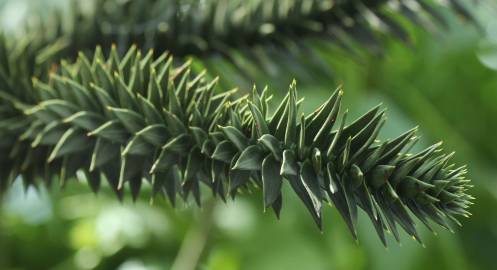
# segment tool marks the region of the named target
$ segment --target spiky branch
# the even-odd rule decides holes
[[[232,49],[252,56],[263,57],[254,48],[260,47],[284,49],[293,54],[297,51],[309,52],[309,48],[302,41],[313,37],[330,40],[344,47],[350,47],[354,42],[378,52],[383,47],[377,33],[386,33],[409,44],[410,38],[404,22],[415,24],[426,29],[433,29],[439,26],[447,27],[447,23],[440,9],[446,6],[466,20],[474,21],[463,0],[449,0],[442,5],[426,0],[401,0],[397,1],[379,0],[361,0],[357,1],[341,0],[256,0],[252,1],[238,0],[218,0],[196,1],[172,0],[121,1],[111,0],[87,1],[94,4],[90,12],[83,12],[79,2],[74,2],[69,20],[63,18],[60,12],[54,12],[54,16],[43,24],[36,22],[31,32],[40,33],[48,37],[55,38],[66,37],[71,43],[67,45],[73,53],[100,45],[109,46],[115,42],[123,50],[127,50],[134,43],[143,48],[153,48],[157,51],[171,51],[175,56],[220,54],[230,58],[234,57]]]
[[[121,199],[125,185],[129,185],[132,196],[136,200],[144,180],[152,184],[152,195],[165,194],[174,206],[178,196],[184,200],[192,196],[198,205],[202,204],[201,183],[223,200],[230,194],[234,199],[241,189],[262,188],[264,207],[273,209],[278,217],[282,206],[282,185],[289,184],[310,212],[317,225],[321,228],[322,204],[328,202],[336,207],[355,237],[358,208],[363,209],[371,220],[382,242],[386,244],[384,230],[390,230],[398,241],[398,225],[419,241],[412,214],[429,227],[431,221],[450,229],[450,221],[459,224],[456,217],[469,215],[467,209],[472,198],[466,192],[469,187],[465,168],[450,164],[451,154],[442,154],[438,143],[414,155],[408,150],[416,143],[415,128],[392,140],[378,142],[377,136],[385,120],[385,113],[377,106],[350,124],[345,123],[346,112],[338,120],[343,90],[337,89],[328,100],[307,116],[299,113],[300,103],[295,82],[291,84],[287,95],[270,116],[269,91],[255,89],[251,95],[239,97],[236,90],[219,91],[215,80],[207,80],[204,73],[194,74],[187,63],[175,68],[171,56],[164,54],[156,58],[151,51],[144,55],[133,46],[122,59],[114,46],[106,59],[99,48],[91,60],[81,53],[75,63],[61,62],[46,81],[35,79],[28,99],[19,98],[17,86],[0,91],[2,98],[0,132],[1,142],[0,185],[4,190],[20,175],[27,185],[58,179],[62,185],[69,177],[84,176],[94,191],[98,191],[102,181],[107,181]]]

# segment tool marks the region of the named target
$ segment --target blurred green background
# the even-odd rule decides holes
[[[325,209],[323,234],[316,229],[303,206],[292,192],[285,192],[281,221],[277,221],[273,214],[263,212],[262,196],[258,191],[240,196],[236,202],[216,202],[211,209],[198,209],[192,205],[183,205],[174,210],[165,200],[148,201],[145,193],[136,204],[128,197],[120,204],[107,188],[97,196],[90,192],[85,183],[71,182],[61,191],[58,186],[48,190],[44,187],[25,189],[18,180],[0,205],[0,269],[115,269],[124,270],[169,269],[173,264],[182,245],[202,249],[199,268],[208,270],[340,269],[496,269],[497,241],[497,142],[497,18],[497,8],[489,4],[483,4],[474,10],[485,31],[479,32],[472,26],[451,17],[451,28],[434,33],[410,27],[415,45],[407,46],[398,41],[383,36],[386,45],[381,56],[356,47],[354,54],[319,40],[308,40],[323,62],[318,65],[305,61],[306,56],[301,56],[302,62],[294,66],[291,62],[260,68],[245,59],[239,59],[257,84],[267,84],[279,99],[293,77],[297,78],[301,96],[305,96],[304,110],[310,111],[343,82],[345,90],[345,104],[353,116],[361,115],[371,106],[381,102],[388,108],[388,121],[380,138],[392,138],[408,128],[419,125],[422,136],[419,148],[443,139],[447,151],[456,151],[457,163],[467,163],[475,187],[471,192],[477,198],[471,210],[474,216],[462,222],[464,226],[452,233],[437,227],[435,236],[419,225],[425,248],[403,234],[402,246],[389,237],[389,247],[385,250],[365,215],[360,217],[359,242],[355,242],[337,212],[329,206]],[[4,27],[13,27],[31,12],[28,3],[35,12],[45,6],[47,1],[0,1],[0,20]],[[253,82],[246,79],[220,57],[197,62],[198,67],[206,66],[213,75],[222,74],[225,86],[240,85],[248,90]]]

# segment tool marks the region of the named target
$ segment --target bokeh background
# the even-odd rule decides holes
[[[222,83],[227,86],[240,85],[248,91],[255,80],[258,85],[267,84],[280,99],[293,77],[297,77],[300,94],[306,98],[304,110],[310,111],[330,94],[342,82],[345,89],[345,106],[356,117],[381,101],[388,109],[388,121],[380,138],[391,138],[418,124],[422,135],[419,147],[424,147],[443,139],[446,151],[457,151],[456,162],[467,163],[475,187],[471,192],[477,199],[470,211],[474,214],[452,233],[438,227],[435,235],[419,226],[425,247],[404,235],[401,246],[390,237],[388,249],[383,247],[366,216],[359,216],[359,242],[355,242],[337,212],[330,207],[324,208],[324,233],[319,232],[303,206],[292,192],[285,192],[281,220],[277,221],[272,213],[263,213],[262,195],[257,191],[239,196],[236,202],[215,202],[210,209],[199,209],[186,203],[175,210],[164,200],[149,201],[146,193],[134,204],[129,196],[120,204],[108,188],[97,195],[91,193],[85,183],[70,181],[62,191],[56,186],[49,189],[42,187],[25,189],[18,180],[0,204],[0,269],[99,269],[142,270],[169,269],[176,259],[180,248],[186,246],[201,249],[199,269],[211,270],[336,269],[496,269],[497,239],[497,37],[497,7],[489,2],[472,9],[481,25],[481,30],[448,14],[450,26],[435,33],[409,26],[414,43],[407,45],[390,37],[383,37],[385,45],[381,53],[373,53],[360,47],[353,48],[353,53],[319,40],[309,40],[322,60],[319,64],[310,63],[304,54],[298,66],[289,61],[276,65],[259,67],[248,61],[243,64],[253,81],[248,80],[221,58],[203,59],[196,64],[198,68],[208,67],[212,75],[223,74]],[[64,1],[4,0],[0,2],[0,22],[3,28],[14,28],[31,14],[56,6]]]

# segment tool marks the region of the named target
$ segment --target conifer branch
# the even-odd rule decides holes
[[[177,56],[193,55],[200,56],[216,54],[230,58],[234,57],[232,49],[245,54],[250,58],[263,56],[253,49],[259,47],[270,48],[275,47],[293,54],[297,51],[309,52],[309,48],[303,41],[310,38],[332,41],[342,47],[350,49],[358,44],[376,52],[381,52],[383,45],[378,33],[394,37],[408,44],[411,40],[405,22],[416,25],[424,29],[434,30],[438,27],[447,28],[448,24],[442,10],[449,9],[463,19],[478,24],[466,6],[475,4],[462,0],[453,0],[437,3],[426,0],[400,0],[396,1],[382,0],[361,0],[357,1],[343,0],[214,0],[200,1],[166,0],[123,1],[111,0],[85,1],[84,6],[93,3],[92,8],[85,12],[80,1],[74,1],[68,19],[63,16],[61,11],[54,11],[51,19],[42,24],[36,22],[28,32],[40,34],[52,39],[65,38],[69,41],[68,48],[73,54],[81,50],[90,50],[99,44],[106,48],[115,43],[121,51],[127,50],[133,43],[142,48],[152,48],[160,52],[168,51]]]
[[[177,67],[168,53],[154,57],[152,50],[144,55],[134,46],[121,58],[114,46],[106,58],[99,47],[91,59],[80,53],[75,63],[61,62],[46,79],[33,79],[32,87],[28,85],[22,91],[8,83],[13,76],[3,76],[10,68],[0,67],[2,81],[0,111],[0,186],[4,191],[19,175],[29,185],[57,179],[62,186],[67,179],[83,175],[93,191],[98,192],[102,181],[107,181],[120,199],[127,184],[135,201],[145,180],[152,185],[152,196],[165,195],[174,206],[178,197],[185,201],[191,196],[200,207],[202,203],[201,184],[209,187],[214,195],[224,200],[229,196],[235,198],[242,189],[261,188],[265,208],[272,208],[278,217],[282,208],[282,185],[289,184],[308,210],[321,230],[323,204],[330,203],[336,207],[355,238],[358,208],[363,209],[371,220],[382,242],[386,245],[385,231],[391,231],[399,241],[398,226],[421,242],[415,227],[413,215],[430,228],[431,221],[449,229],[452,222],[459,224],[458,217],[471,215],[467,210],[473,198],[466,192],[470,186],[465,167],[457,167],[449,161],[453,155],[441,153],[440,144],[436,144],[418,153],[408,153],[416,141],[415,128],[392,140],[379,141],[377,136],[385,120],[385,112],[378,106],[351,123],[346,124],[347,111],[340,116],[342,89],[338,88],[329,99],[309,115],[300,114],[300,101],[295,81],[290,86],[287,95],[271,115],[270,94],[267,88],[261,91],[255,88],[251,95],[238,97],[237,91],[220,91],[216,85],[217,79],[207,80],[205,73],[193,74],[188,62]]]

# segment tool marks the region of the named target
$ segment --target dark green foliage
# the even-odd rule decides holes
[[[16,95],[18,88],[8,86],[0,92],[2,96],[0,131],[2,145],[0,185],[5,189],[19,174],[27,184],[58,178],[62,185],[67,178],[84,176],[94,191],[98,191],[101,181],[107,181],[121,199],[126,184],[135,200],[145,180],[153,186],[153,195],[164,194],[174,204],[178,196],[184,200],[193,197],[198,205],[202,203],[201,185],[205,185],[224,201],[229,194],[234,198],[241,189],[262,188],[265,208],[273,208],[278,216],[282,207],[281,187],[287,182],[306,206],[317,224],[321,228],[322,204],[331,202],[341,214],[355,237],[358,207],[363,209],[372,221],[382,242],[386,244],[384,230],[391,231],[398,241],[397,224],[419,241],[412,214],[429,227],[430,220],[447,228],[461,216],[468,216],[467,208],[473,198],[465,192],[469,187],[465,168],[450,164],[451,154],[442,154],[439,143],[413,155],[408,151],[416,141],[415,128],[394,139],[382,142],[376,138],[385,119],[384,112],[377,106],[350,124],[345,124],[345,113],[338,122],[342,93],[341,87],[323,104],[308,116],[300,115],[296,84],[292,82],[287,95],[274,112],[270,113],[270,96],[267,88],[260,92],[256,88],[250,96],[238,97],[236,91],[223,92],[216,88],[216,80],[207,80],[204,74],[194,74],[187,63],[176,67],[167,53],[156,58],[151,51],[143,55],[134,46],[121,58],[114,46],[106,59],[98,47],[91,60],[81,53],[74,64],[61,63],[55,67],[47,80],[34,80],[29,99]],[[19,128],[13,129],[12,123],[23,123]]]
[[[22,114],[28,104],[35,104],[38,100],[31,82],[33,75],[45,81],[53,63],[61,54],[61,50],[67,45],[62,39],[48,43],[35,36],[29,36],[15,42],[8,42],[6,36],[0,34],[0,142],[0,178],[4,179],[0,184],[0,190],[7,188],[5,179],[14,180],[20,173],[25,181],[31,181],[33,172],[44,167],[45,159],[39,159],[39,153],[47,151],[41,147],[32,150],[29,142],[23,142],[22,134],[29,128],[31,121]],[[39,140],[32,143],[43,144],[47,142]],[[53,140],[53,138],[45,137],[45,140]]]
[[[443,6],[447,6],[462,18],[471,21],[475,21],[465,6],[467,1],[459,0],[450,0],[444,4],[436,4],[428,0],[401,1],[369,0],[350,1],[346,0],[258,0],[253,1],[239,0],[214,0],[200,1],[178,0],[145,0],[139,1],[95,0],[81,2],[73,1],[69,19],[64,18],[60,11],[53,11],[54,15],[43,26],[31,25],[31,32],[43,33],[44,36],[63,37],[70,41],[69,48],[74,54],[81,50],[90,50],[99,45],[109,46],[117,43],[119,51],[124,52],[134,43],[143,48],[152,48],[159,52],[168,51],[177,56],[192,55],[202,56],[215,54],[224,56],[235,62],[236,54],[243,53],[249,58],[263,63],[271,60],[268,54],[275,57],[285,52],[294,55],[298,52],[309,54],[314,50],[303,42],[310,38],[326,39],[350,50],[355,42],[375,52],[381,52],[383,47],[379,33],[386,33],[408,44],[411,42],[405,21],[433,31],[439,26],[447,27],[447,23],[442,13]]]

